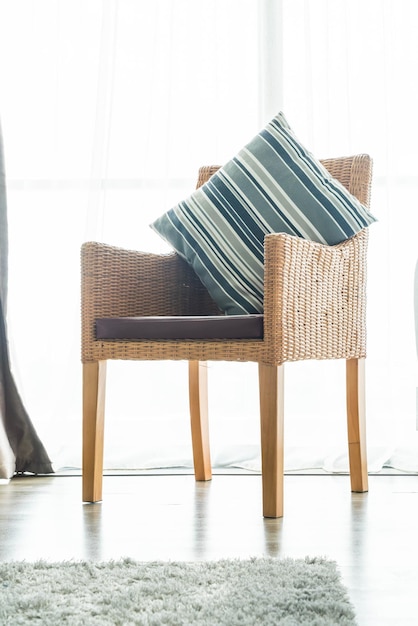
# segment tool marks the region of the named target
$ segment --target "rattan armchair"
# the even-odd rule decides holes
[[[190,339],[128,338],[123,336],[99,340],[95,334],[98,319],[171,317],[209,320],[222,315],[193,271],[177,254],[159,255],[126,250],[90,241],[82,246],[82,351],[83,373],[83,501],[94,502],[102,500],[102,489],[106,363],[107,359],[150,360],[189,360],[190,411],[195,480],[211,480],[211,469],[208,428],[206,361],[251,361],[259,364],[263,501],[263,516],[280,518],[283,514],[283,454],[284,391],[283,372],[285,362],[309,359],[346,359],[346,396],[351,490],[362,493],[368,489],[365,431],[365,412],[364,359],[366,355],[366,258],[368,231],[364,229],[352,238],[335,246],[327,246],[280,233],[265,237],[263,334],[244,338],[232,336]],[[322,163],[354,195],[365,205],[369,204],[372,164],[367,154],[327,160]],[[199,172],[198,185],[203,184],[217,167],[203,167]],[[228,316],[227,324],[233,329],[234,316]]]

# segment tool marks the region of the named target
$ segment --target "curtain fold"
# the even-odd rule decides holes
[[[418,259],[415,270],[414,281],[414,302],[415,322],[415,335],[417,355],[418,357]],[[417,406],[418,404],[418,385],[417,387]]]
[[[2,135],[0,126],[0,418],[0,478],[10,478],[14,472],[29,472],[37,474],[53,473],[51,464],[45,449],[37,434],[24,406],[18,391],[11,371],[7,338],[6,317],[8,270],[8,251],[7,208],[4,159]]]

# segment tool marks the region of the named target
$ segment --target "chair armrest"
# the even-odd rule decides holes
[[[306,359],[359,358],[366,356],[366,261],[368,230],[364,229],[352,238],[335,246],[327,246],[285,234],[267,235],[265,239],[264,318],[264,337],[273,352],[273,361],[280,362]]]
[[[220,314],[219,310],[194,272],[177,254],[156,254],[124,249],[96,242],[84,243],[81,249],[81,305],[82,327],[82,360],[90,360],[89,346],[95,339],[95,319],[102,317],[128,317],[164,315],[207,315]]]

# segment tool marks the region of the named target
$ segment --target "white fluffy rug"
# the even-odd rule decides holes
[[[321,558],[291,559],[256,558],[248,560],[226,560],[210,562],[135,562],[129,559],[104,563],[83,562],[37,563],[15,562],[0,564],[0,624],[17,626],[23,624],[86,626],[124,626],[199,625],[210,626],[283,625],[290,626],[355,625],[354,612],[343,586],[335,563]]]

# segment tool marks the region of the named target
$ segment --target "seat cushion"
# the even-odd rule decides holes
[[[230,316],[184,316],[166,317],[162,316],[146,317],[134,317],[102,318],[96,320],[96,339],[109,340],[172,340],[181,339],[185,340],[230,339],[263,339],[263,315],[256,314],[254,315]]]
[[[231,160],[190,196],[156,220],[151,226],[162,237],[190,264],[220,308],[228,314],[259,313],[263,311],[264,237],[268,233],[281,232],[326,244],[334,245],[352,236],[376,220],[368,210],[303,147],[290,128],[283,114],[279,113],[264,129]]]

